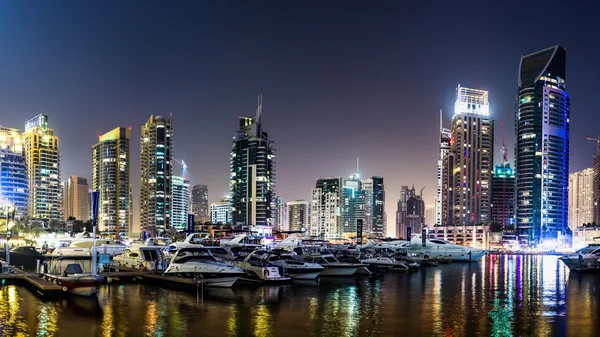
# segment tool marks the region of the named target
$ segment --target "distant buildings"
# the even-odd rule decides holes
[[[568,225],[571,230],[575,230],[577,228],[587,224],[591,224],[595,222],[594,215],[594,208],[593,191],[594,187],[593,183],[594,179],[594,171],[592,167],[584,170],[570,174],[569,177],[568,203],[569,221]]]
[[[71,176],[67,181],[62,182],[63,208],[63,220],[68,220],[71,216],[77,220],[86,221],[90,219],[90,198],[89,187],[87,179],[79,176]]]
[[[422,195],[416,195],[413,187],[412,191],[412,195],[408,198],[407,203],[406,227],[410,227],[413,234],[414,233],[421,233],[425,223],[425,204],[422,198]],[[404,236],[407,240],[406,234],[406,230]]]
[[[426,226],[431,227],[435,225],[436,216],[435,209],[435,205],[426,205],[425,208],[425,224]]]
[[[173,143],[172,116],[167,117],[151,115],[148,121],[141,127],[141,158],[140,167],[141,173],[140,180],[140,223],[141,229],[147,231],[152,236],[170,228],[171,224],[172,205],[171,196],[172,183]]]
[[[297,200],[295,201],[291,201],[286,203],[287,213],[287,219],[288,229],[291,231],[296,231],[305,230],[309,228],[310,222],[310,202],[303,200]]]
[[[363,194],[365,199],[365,219],[363,233],[368,236],[380,238],[385,236],[386,229],[385,228],[385,195],[383,177],[377,176],[372,177],[361,181]]]
[[[230,157],[230,186],[232,219],[235,225],[258,226],[272,226],[274,217],[275,161],[275,149],[272,142],[262,128],[262,99],[260,96],[256,113],[250,117],[240,117],[238,131],[233,139]]]
[[[275,197],[274,200],[274,206],[271,208],[274,210],[273,225],[280,230],[286,230],[287,228],[287,211],[286,206],[282,201],[280,197]]]
[[[29,217],[32,219],[39,219],[58,220],[62,219],[61,211],[62,207],[61,179],[59,137],[55,134],[53,129],[48,128],[48,117],[45,115],[39,115],[26,122],[23,136],[25,147],[29,186]]]
[[[179,230],[183,230],[187,229],[187,217],[190,211],[190,183],[182,177],[176,176],[172,176],[172,196],[171,200],[172,204],[172,212],[171,225]]]
[[[501,225],[503,229],[513,228],[515,223],[514,219],[515,209],[515,177],[514,172],[509,163],[496,165],[492,178],[492,192],[491,223],[494,224]]]
[[[210,221],[210,216],[208,202],[208,185],[199,184],[192,187],[191,205],[192,211],[195,217],[195,221],[203,223]]]
[[[230,224],[231,222],[230,205],[229,201],[222,201],[217,203],[212,203],[210,206],[210,222],[216,224]]]
[[[318,236],[326,240],[340,238],[342,234],[341,207],[342,207],[342,177],[325,177],[323,178],[318,178],[316,182],[316,187],[312,189],[311,193],[310,218],[311,223],[309,230],[310,235]]]
[[[407,215],[408,205],[408,199],[412,196],[416,195],[414,187],[410,190],[408,186],[402,186],[401,188],[400,197],[397,202],[396,223],[396,238],[406,238],[408,225]]]
[[[131,219],[132,209],[132,203],[130,179],[130,128],[118,127],[98,137],[98,143],[92,146],[92,191],[99,191],[98,212],[98,225],[101,232],[109,234],[129,234],[132,230],[132,223]]]
[[[566,50],[560,46],[554,46],[522,57],[519,68],[517,109],[515,123],[517,141],[515,151],[517,210],[517,229],[520,242],[529,246],[536,246],[545,241],[560,245],[568,244],[566,236],[568,220],[569,127],[570,119],[570,98],[565,88],[566,74]]]
[[[0,204],[5,203],[14,205],[16,209],[15,213],[19,218],[27,215],[29,211],[29,190],[28,175],[24,145],[24,140],[20,130],[10,128],[0,127]]]
[[[344,180],[342,188],[342,232],[345,237],[355,237],[357,233],[357,222],[359,219],[364,221],[365,217],[365,197],[361,182],[358,178],[358,174],[350,176],[348,180]]]

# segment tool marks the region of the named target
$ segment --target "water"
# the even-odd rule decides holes
[[[568,336],[600,336],[600,273],[571,273],[555,256],[488,256],[478,263],[468,264],[457,263],[424,268],[418,272],[402,274],[387,274],[376,280],[366,278],[322,279],[319,283],[313,282],[271,287],[237,285],[232,289],[206,289],[204,297],[198,302],[194,294],[134,283],[105,286],[100,291],[97,302],[82,298],[73,298],[46,303],[24,288],[11,286],[0,287],[0,335],[15,336],[259,336]]]

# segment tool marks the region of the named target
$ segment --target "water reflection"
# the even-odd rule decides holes
[[[581,274],[569,272],[555,256],[489,256],[479,263],[442,265],[423,269],[416,273],[388,274],[378,279],[328,279],[285,286],[263,287],[241,285],[233,289],[207,289],[199,300],[192,294],[135,283],[102,287],[97,302],[82,298],[70,298],[54,302],[43,302],[28,290],[14,286],[0,286],[0,335],[21,336],[192,336],[200,335],[207,336],[427,336],[540,336],[555,335],[600,336],[599,299],[600,273]]]

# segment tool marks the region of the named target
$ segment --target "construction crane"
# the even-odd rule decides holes
[[[185,172],[187,168],[187,166],[183,160],[180,160],[173,158],[173,160],[181,165],[181,175],[184,179],[185,177]]]

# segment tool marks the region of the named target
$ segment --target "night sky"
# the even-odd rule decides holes
[[[318,176],[348,176],[355,171],[356,157],[360,157],[361,176],[382,175],[385,180],[388,235],[394,230],[396,203],[402,185],[426,186],[424,196],[427,204],[433,204],[438,146],[439,109],[443,109],[445,123],[448,128],[457,84],[490,91],[491,114],[496,121],[495,161],[500,163],[502,138],[498,120],[503,120],[512,164],[514,140],[514,107],[520,56],[561,43],[567,50],[567,89],[571,96],[571,172],[590,167],[596,145],[584,138],[600,134],[600,116],[596,105],[600,47],[600,23],[593,1],[586,5],[577,2],[527,1],[496,1],[494,5],[464,1],[411,1],[368,2],[364,1],[263,1],[164,2],[0,1],[0,125],[21,128],[26,120],[40,113],[49,115],[49,124],[60,137],[63,180],[73,174],[91,177],[91,148],[99,135],[118,126],[132,127],[132,177],[136,211],[139,192],[139,129],[151,114],[174,114],[174,157],[188,162],[191,183],[208,183],[210,202],[218,201],[228,190],[228,157],[239,116],[251,115],[256,109],[256,95],[263,94],[264,127],[277,146],[277,193],[285,201],[308,198]]]

